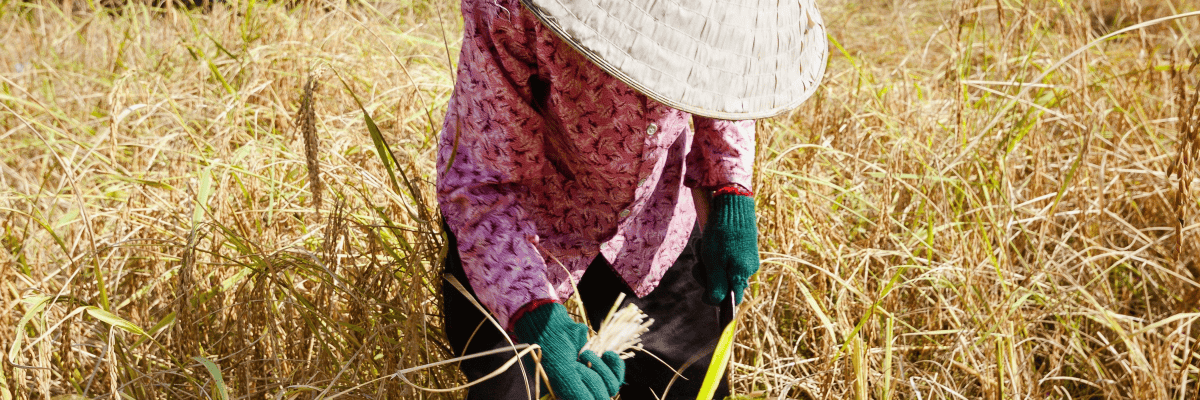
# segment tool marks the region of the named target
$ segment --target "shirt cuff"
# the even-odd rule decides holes
[[[511,316],[508,321],[508,325],[506,328],[508,332],[515,332],[515,325],[517,321],[527,313],[532,311],[543,305],[554,303],[558,301],[551,299],[536,299],[518,308]]]
[[[737,195],[749,197],[753,197],[755,193],[741,185],[735,183],[731,183],[720,187],[713,191],[712,196],[727,195]]]

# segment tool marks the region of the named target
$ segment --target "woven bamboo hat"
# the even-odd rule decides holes
[[[814,92],[824,72],[828,51],[824,25],[813,0],[521,0],[545,25],[606,72],[659,102],[690,113],[714,118],[735,120],[764,118],[780,114],[798,106]]]

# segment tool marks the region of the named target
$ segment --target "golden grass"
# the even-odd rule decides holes
[[[248,1],[214,5],[208,12],[128,6],[94,13],[85,2],[70,7],[0,1],[0,349],[0,399],[82,395],[88,398],[432,398],[387,375],[451,357],[440,335],[438,258],[442,249],[432,193],[435,138],[452,82],[460,25],[456,7],[435,2],[270,4]],[[1200,223],[1198,198],[1200,19],[1195,1],[1108,0],[921,3],[836,1],[821,4],[836,48],[822,90],[788,116],[761,122],[757,182],[764,268],[754,281],[741,325],[732,369],[737,393],[753,397],[891,399],[1125,398],[1194,399],[1200,396]],[[405,376],[420,386],[448,387],[463,383],[454,368],[442,366]],[[1171,14],[1174,18],[1086,46],[1103,35]],[[306,157],[304,116],[312,120],[320,151]],[[300,112],[308,77],[316,79],[312,107]],[[309,188],[323,184],[320,205]],[[387,143],[372,140],[372,123]]]

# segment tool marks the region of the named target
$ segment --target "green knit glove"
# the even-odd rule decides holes
[[[547,303],[527,312],[515,322],[515,333],[522,342],[541,345],[541,360],[555,395],[562,400],[599,400],[611,398],[617,394],[624,378],[625,364],[614,351],[606,351],[601,358],[591,351],[580,352],[587,339],[587,327],[572,320],[564,306],[558,303]]]
[[[759,268],[760,262],[758,252],[754,199],[749,196],[733,194],[719,194],[713,198],[700,245],[700,260],[703,267],[694,270],[697,279],[706,289],[702,300],[709,305],[719,305],[733,291],[739,304],[743,301],[743,290],[748,286],[748,280]]]

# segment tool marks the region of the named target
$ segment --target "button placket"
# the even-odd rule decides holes
[[[645,196],[647,191],[652,189],[643,187],[653,173],[657,159],[654,154],[658,152],[659,142],[664,138],[655,136],[660,131],[660,126],[655,122],[651,122],[646,125],[645,131],[647,135],[644,144],[641,164],[638,169],[638,174],[639,178],[637,183],[636,196]],[[635,204],[619,212],[618,217],[625,220],[632,212],[632,208],[636,207],[637,201]]]
[[[645,129],[648,137],[646,142],[648,151],[643,154],[643,160],[648,161],[653,158],[649,156],[658,143],[658,139],[651,138],[659,132],[659,125],[655,122],[650,122]],[[638,182],[639,191],[647,180],[649,176],[650,171],[648,171],[643,167],[639,174],[641,177]],[[652,170],[653,166],[650,166],[650,170]]]

